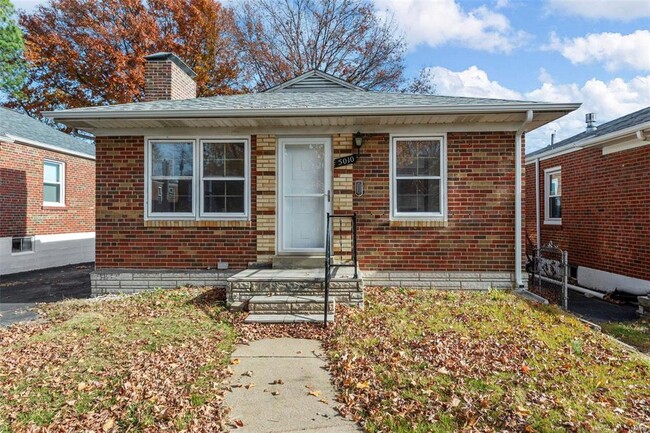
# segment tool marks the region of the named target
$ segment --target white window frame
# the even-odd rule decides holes
[[[228,221],[235,220],[250,220],[250,200],[251,195],[250,188],[251,183],[250,174],[250,136],[225,136],[158,136],[144,137],[144,162],[145,166],[144,181],[144,217],[145,221],[188,221],[211,220],[215,221],[224,220]],[[207,213],[203,212],[203,142],[245,142],[245,214],[230,214]],[[152,143],[193,143],[193,154],[192,213],[153,213],[150,199],[151,189],[151,147]]]
[[[561,174],[561,166],[558,166],[550,168],[544,170],[544,224],[551,225],[562,225],[562,218],[551,218],[549,214],[549,200],[553,197],[557,197],[557,195],[553,196],[550,196],[550,179],[551,175],[559,173]],[[559,195],[562,204],[562,194]]]
[[[196,182],[197,175],[196,168],[196,140],[187,138],[170,138],[168,139],[154,139],[146,140],[145,147],[145,206],[147,219],[156,220],[191,220],[195,219],[196,213],[196,191],[197,193]],[[153,213],[152,208],[153,200],[150,199],[152,176],[152,145],[158,143],[177,143],[186,144],[188,143],[192,145],[193,155],[192,162],[193,166],[192,175],[192,212],[159,212]],[[190,176],[173,176],[173,178],[187,178]]]
[[[447,221],[447,138],[446,134],[435,134],[433,135],[395,135],[390,137],[390,162],[389,166],[390,176],[389,192],[390,198],[390,220],[417,220],[440,221]],[[415,176],[412,178],[436,179],[440,180],[440,212],[397,212],[397,177],[396,173],[397,169],[396,152],[397,141],[416,140],[427,141],[425,140],[439,141],[441,146],[440,155],[441,161],[440,176]],[[400,179],[406,178],[401,176]]]
[[[200,219],[209,220],[248,220],[250,211],[250,141],[246,138],[217,138],[213,139],[201,139],[198,146],[199,152],[199,168],[200,172],[199,187],[200,196],[199,197],[199,215]],[[244,143],[244,213],[227,213],[205,212],[204,207],[205,202],[204,197],[204,180],[243,180],[239,177],[210,177],[206,178],[204,175],[203,147],[204,143]]]
[[[60,207],[64,207],[66,202],[65,201],[65,163],[63,162],[53,160],[45,159],[43,162],[43,179],[42,183],[43,187],[43,206]],[[59,186],[60,190],[60,201],[56,202],[51,202],[45,201],[44,194],[44,187],[46,184],[51,185],[55,185]],[[50,164],[57,165],[59,168],[60,177],[59,182],[50,182],[45,180],[45,164]]]
[[[11,238],[11,254],[12,256],[21,255],[31,254],[35,253],[35,237],[33,236],[15,236]],[[16,239],[22,239],[20,240],[27,239],[27,238],[31,239],[31,250],[22,251],[16,252],[13,251],[13,240]],[[21,250],[22,248],[22,240],[21,242]]]

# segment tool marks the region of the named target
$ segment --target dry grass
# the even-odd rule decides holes
[[[369,431],[425,432],[492,431],[559,432],[650,431],[650,365],[640,357],[628,353],[602,335],[593,331],[556,308],[530,304],[508,293],[494,291],[485,293],[390,290],[371,289],[366,292],[368,306],[364,311],[349,309],[340,316],[328,345],[335,382],[339,388],[344,411],[359,421]]]
[[[222,404],[223,382],[228,376],[228,361],[235,335],[230,324],[219,319],[222,310],[217,301],[218,293],[204,288],[151,292],[140,295],[102,301],[68,301],[43,306],[48,323],[17,326],[0,331],[0,432],[17,431],[217,431],[222,430],[227,413]]]

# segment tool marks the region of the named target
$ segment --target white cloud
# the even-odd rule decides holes
[[[488,77],[487,73],[476,66],[472,66],[463,71],[457,72],[452,71],[443,67],[434,67],[428,68],[433,75],[434,83],[436,87],[436,93],[441,95],[474,97],[485,98],[511,99],[524,99],[520,93],[504,87],[496,81],[491,81]]]
[[[454,71],[441,67],[432,67],[433,79],[438,94],[447,95],[531,100],[549,102],[578,102],[583,104],[580,109],[527,135],[527,152],[546,146],[550,142],[550,133],[555,132],[558,141],[581,132],[585,128],[584,115],[590,112],[595,112],[599,124],[638,110],[650,105],[650,76],[638,76],[628,81],[618,78],[607,82],[596,79],[590,79],[583,84],[571,83],[555,83],[550,74],[544,69],[540,70],[541,86],[523,94],[508,88],[489,78],[488,74],[475,65],[463,71]]]
[[[435,47],[448,43],[453,43],[473,49],[491,52],[510,52],[529,38],[528,34],[524,31],[513,29],[507,17],[482,6],[466,11],[457,4],[455,0],[438,0],[434,1],[418,0],[374,0],[379,10],[386,10],[393,14],[399,25],[405,33],[409,45],[413,47],[419,44],[424,44]]]
[[[551,42],[544,49],[557,51],[574,64],[581,64],[602,63],[610,71],[628,68],[640,70],[650,70],[650,30],[638,30],[633,33],[625,35],[618,33],[606,33],[590,34],[584,37],[560,39],[557,35],[551,33]]]
[[[548,0],[548,6],[551,10],[570,15],[579,16],[594,19],[603,19],[623,21],[629,21],[640,18],[650,17],[650,3],[646,0]]]

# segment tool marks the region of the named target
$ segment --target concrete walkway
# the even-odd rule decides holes
[[[354,423],[341,417],[336,410],[335,392],[331,385],[319,342],[315,340],[281,338],[259,340],[247,345],[239,346],[232,355],[234,375],[232,381],[232,392],[227,392],[225,401],[232,409],[230,416],[233,422],[240,420],[244,425],[233,430],[247,432],[298,432],[339,433],[358,432],[362,430]]]

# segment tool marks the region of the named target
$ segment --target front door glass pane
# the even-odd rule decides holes
[[[292,250],[316,250],[324,248],[324,228],[326,197],[325,168],[325,144],[286,144],[283,148],[283,229],[283,244],[285,249]]]

